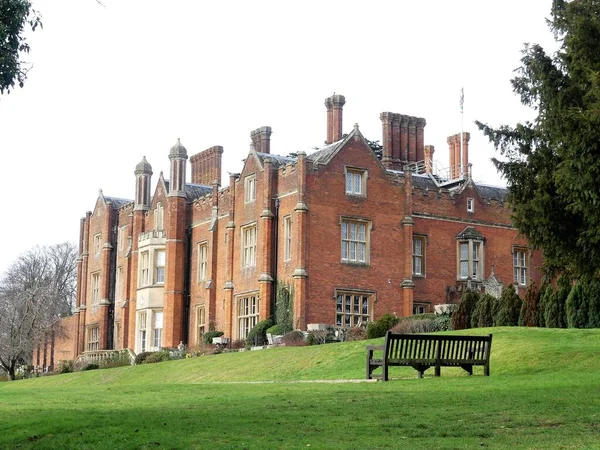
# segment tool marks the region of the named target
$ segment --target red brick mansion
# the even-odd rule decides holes
[[[342,134],[344,96],[334,95],[325,101],[327,112],[327,142],[323,148],[286,157],[271,154],[269,126],[251,132],[251,147],[240,173],[230,175],[228,187],[220,187],[222,147],[216,146],[191,156],[179,140],[169,151],[169,180],[160,175],[151,192],[153,169],[145,158],[136,166],[132,181],[133,201],[100,194],[93,209],[81,220],[76,311],[69,321],[71,358],[87,351],[128,348],[138,352],[176,346],[181,342],[194,345],[208,328],[223,331],[226,337],[241,340],[258,321],[272,316],[277,280],[293,286],[294,327],[304,331],[311,322],[350,327],[374,320],[387,312],[402,316],[433,310],[434,305],[458,301],[464,287],[484,288],[488,282],[516,283],[522,295],[530,277],[539,282],[540,253],[532,251],[510,222],[511,211],[504,202],[506,190],[473,182],[468,158],[469,133],[449,137],[449,172],[443,176],[432,171],[433,146],[424,145],[425,119],[388,112],[381,113],[383,154],[378,159],[356,125],[347,135]],[[191,183],[185,182],[191,169]]]

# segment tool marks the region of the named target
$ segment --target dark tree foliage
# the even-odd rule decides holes
[[[575,274],[593,274],[600,266],[600,151],[600,2],[596,0],[554,0],[549,24],[560,47],[556,54],[548,55],[540,45],[525,45],[518,74],[512,81],[512,87],[523,103],[538,112],[534,122],[496,128],[477,122],[478,126],[489,138],[503,158],[494,160],[496,167],[506,180],[509,188],[508,200],[513,210],[514,223],[534,247],[544,250],[544,267],[551,276],[566,271]]]
[[[498,306],[494,314],[494,326],[517,326],[522,304],[523,303],[512,285],[503,286],[500,299],[498,301]]]
[[[462,294],[461,301],[452,315],[451,326],[453,330],[457,330],[466,329],[471,327],[472,316],[480,297],[479,292],[468,290]]]
[[[546,312],[549,304],[552,300],[553,294],[553,290],[552,285],[549,284],[544,287],[542,287],[541,292],[540,300],[536,314],[536,325],[539,327],[547,327]]]
[[[588,328],[600,328],[600,280],[598,277],[594,277],[589,280],[587,284],[584,288],[584,294],[587,299],[589,307],[588,320]]]
[[[375,155],[379,160],[381,160],[383,155],[383,147],[380,143],[379,140],[373,141],[371,141],[367,139],[367,143]]]
[[[29,26],[34,32],[38,26],[42,27],[41,16],[32,8],[29,0],[0,0],[0,94],[7,93],[16,85],[23,87],[30,66],[21,59],[23,55],[29,53],[30,47],[24,36],[25,29]]]
[[[485,327],[489,327],[493,326],[493,315],[497,304],[497,300],[489,294],[483,294],[478,301],[473,311],[471,318],[471,328]]]
[[[537,287],[536,283],[532,280],[530,280],[521,309],[519,317],[519,326],[533,327],[538,326],[536,318],[537,314],[538,305],[540,298],[540,292]]]
[[[581,282],[577,282],[572,288],[567,298],[566,305],[566,310],[567,324],[569,328],[585,328],[588,323],[588,303],[584,291],[585,281],[581,280]]]
[[[567,328],[566,311],[566,301],[571,289],[571,280],[565,276],[561,276],[558,280],[558,288],[547,300],[545,306],[545,317],[546,327],[551,328]]]

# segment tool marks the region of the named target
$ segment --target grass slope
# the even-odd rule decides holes
[[[417,380],[415,370],[408,368],[391,368],[390,375],[397,380],[386,383],[323,383],[299,382],[314,380],[351,380],[364,378],[365,341],[321,346],[272,349],[265,351],[218,355],[149,365],[86,372],[0,384],[0,448],[229,448],[233,449],[294,448],[432,448],[451,449],[474,448],[600,448],[600,330],[562,330],[511,328],[494,328],[491,377],[483,377],[481,367],[469,378],[460,369],[442,369],[442,377]],[[484,330],[470,330],[463,333],[482,334]]]

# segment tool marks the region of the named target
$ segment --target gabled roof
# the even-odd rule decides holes
[[[344,138],[319,149],[316,151],[307,155],[307,161],[312,162],[315,164],[328,164],[331,160],[344,145],[351,139],[356,136],[359,136],[364,142],[368,146],[364,137],[360,131],[357,124],[355,124],[353,130]]]
[[[470,227],[466,227],[463,231],[456,235],[456,239],[459,240],[485,240],[485,237],[480,233],[473,227],[469,226]]]

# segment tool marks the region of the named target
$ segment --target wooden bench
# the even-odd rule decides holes
[[[473,366],[480,365],[484,367],[484,375],[489,377],[490,369],[489,362],[492,339],[492,335],[484,336],[428,335],[410,334],[398,334],[387,331],[385,345],[381,346],[367,345],[366,378],[372,380],[374,370],[381,367],[382,371],[381,380],[389,381],[388,370],[389,366],[410,366],[418,371],[418,378],[422,378],[424,372],[431,367],[435,367],[435,376],[441,376],[441,367],[461,367],[472,376]],[[379,358],[374,358],[374,352],[383,352],[383,356]]]

